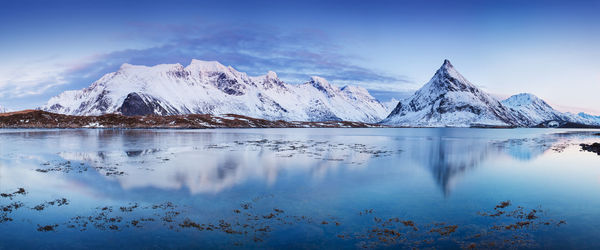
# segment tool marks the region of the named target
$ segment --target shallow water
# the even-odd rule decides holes
[[[0,193],[6,194],[0,200],[0,248],[277,248],[281,247],[302,248],[429,248],[506,247],[529,248],[600,248],[600,168],[600,155],[581,151],[578,143],[600,141],[599,131],[546,129],[375,129],[226,129],[204,130],[0,130]]]

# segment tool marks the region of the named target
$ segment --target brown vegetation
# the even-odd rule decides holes
[[[99,116],[76,116],[59,114],[36,110],[22,110],[24,111],[13,112],[0,114],[0,128],[180,128],[184,129],[217,128],[286,128],[317,127],[321,128],[334,127],[382,127],[382,125],[364,123],[358,122],[338,121],[316,122],[306,122],[286,121],[280,120],[274,121],[233,114],[218,116],[207,114],[197,114],[166,116],[151,115],[145,116],[125,116],[118,114],[107,114]]]

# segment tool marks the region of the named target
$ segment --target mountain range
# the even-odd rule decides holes
[[[381,122],[387,125],[417,127],[444,127],[501,126],[519,127],[550,126],[561,126],[566,124],[577,125],[590,125],[595,126],[600,125],[600,117],[580,113],[576,115],[571,113],[563,113],[556,110],[541,99],[532,94],[524,93],[514,95],[505,100],[500,101],[476,87],[457,71],[448,59],[443,64],[436,72],[429,82],[407,99],[400,101],[391,113]]]
[[[193,60],[186,68],[180,64],[164,64],[151,67],[123,64],[118,71],[106,74],[86,89],[75,91],[67,91],[49,100],[42,110],[69,115],[99,115],[109,113],[120,113],[124,115],[147,115],[214,114],[241,114],[252,117],[273,120],[318,121],[357,121],[374,123],[383,119],[388,113],[384,105],[370,95],[365,88],[353,86],[346,86],[339,88],[320,77],[315,76],[303,84],[288,84],[279,79],[276,73],[271,71],[262,76],[253,77],[214,61]]]
[[[412,127],[438,127],[507,126],[514,127],[559,126],[566,124],[600,125],[600,116],[594,116],[583,113],[576,114],[559,112],[535,95],[526,93],[518,94],[501,101],[480,89],[470,82],[456,70],[449,60],[445,60],[430,81],[408,98],[381,103],[362,87],[352,86],[339,87],[316,75],[303,84],[288,84],[279,79],[275,72],[270,71],[265,75],[253,77],[215,61],[193,60],[188,66],[177,64],[163,64],[150,67],[123,64],[118,71],[106,74],[87,88],[81,90],[67,91],[51,99],[40,109],[56,113],[87,116],[117,113],[129,116],[137,115],[236,114],[271,120],[304,121],[353,121]]]

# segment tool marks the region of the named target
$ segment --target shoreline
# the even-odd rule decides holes
[[[307,122],[298,121],[268,120],[249,117],[241,115],[231,114],[227,114],[220,116],[205,114],[197,114],[166,116],[158,116],[154,115],[146,116],[126,116],[118,114],[108,114],[97,116],[76,116],[59,114],[38,110],[25,110],[9,113],[0,114],[0,128],[13,129],[79,129],[83,128],[102,129],[203,129],[226,128],[360,128],[389,127],[384,125],[359,122],[343,121]]]
[[[97,116],[79,116],[59,114],[38,110],[24,110],[0,114],[0,129],[126,129],[205,129],[228,128],[462,128],[495,129],[536,128],[549,128],[541,126],[526,127],[504,126],[483,126],[479,124],[468,127],[427,127],[393,126],[380,124],[348,121],[322,121],[318,122],[273,120],[255,118],[234,114],[225,114],[220,116],[208,114],[196,114],[165,116],[150,115],[146,116],[126,116],[118,114],[108,114]],[[580,124],[568,123],[558,128],[587,129],[600,129],[600,126],[592,126]]]

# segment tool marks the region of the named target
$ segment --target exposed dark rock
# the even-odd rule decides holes
[[[238,96],[245,94],[246,88],[246,86],[238,81],[237,79],[232,79],[228,77],[225,73],[219,73],[219,75],[217,81],[217,88],[229,95],[233,95]]]
[[[582,150],[597,153],[599,156],[600,154],[600,143],[594,143],[592,144],[580,144]]]
[[[137,93],[129,93],[119,110],[123,115],[127,116],[150,115],[154,114],[159,115],[166,115],[173,114],[173,112],[162,107],[157,99],[147,96],[141,96]]]
[[[600,126],[594,125],[589,125],[577,123],[569,122],[561,120],[551,120],[549,121],[545,121],[533,127],[538,128],[600,128]]]
[[[154,114],[154,110],[150,105],[146,104],[144,100],[136,93],[130,93],[126,98],[123,103],[120,109],[121,113],[124,115],[130,116],[139,115],[147,115]]]
[[[55,104],[51,106],[50,109],[55,110],[59,110],[63,108],[63,106],[59,104]]]
[[[185,70],[185,68],[181,67],[179,67],[175,70],[170,71],[167,73],[177,78],[185,78],[189,76],[190,74],[190,72]]]
[[[273,107],[271,108],[275,111],[280,111],[286,113],[288,113],[288,110],[284,108],[278,103],[273,100],[267,96],[264,95],[260,93],[257,96],[262,103],[269,104],[264,106],[267,107]],[[258,109],[264,111],[265,109],[261,106],[257,106]]]

